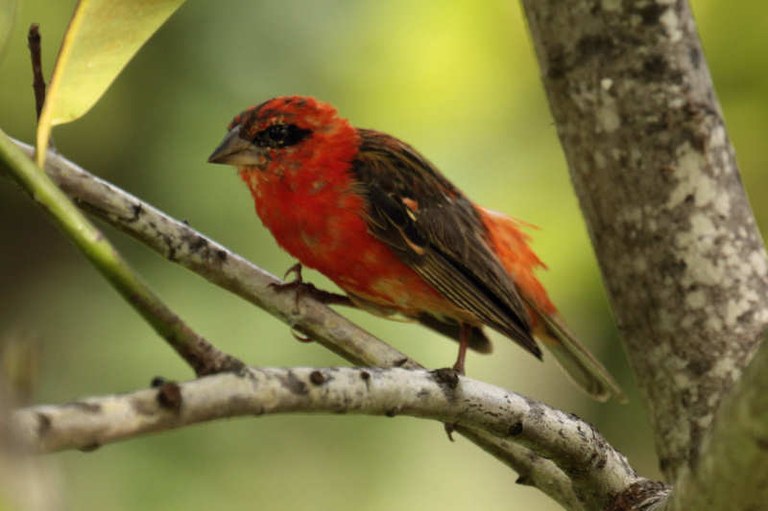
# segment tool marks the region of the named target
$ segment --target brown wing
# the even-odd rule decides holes
[[[398,256],[451,302],[474,315],[483,323],[510,337],[536,356],[541,358],[541,352],[532,336],[527,312],[515,286],[487,244],[485,227],[471,202],[428,161],[408,145],[390,136],[371,130],[361,129],[361,148],[353,165],[353,174],[368,203],[367,222],[372,234],[389,245]]]

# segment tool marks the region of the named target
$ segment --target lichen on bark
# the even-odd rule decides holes
[[[668,480],[675,480],[680,471],[694,460],[702,437],[722,396],[738,378],[755,349],[768,319],[766,253],[745,193],[689,7],[685,1],[527,0],[523,1],[554,119],[630,361],[651,412],[661,467]]]

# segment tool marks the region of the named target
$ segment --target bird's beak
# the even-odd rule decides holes
[[[241,125],[231,129],[219,145],[209,157],[208,162],[213,163],[235,165],[256,165],[264,158],[259,148],[249,141],[240,137]]]

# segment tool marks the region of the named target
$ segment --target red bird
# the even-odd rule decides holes
[[[596,399],[623,398],[621,391],[602,365],[569,333],[533,270],[544,265],[527,245],[528,238],[517,221],[474,204],[414,148],[396,138],[374,130],[355,128],[330,105],[309,97],[288,96],[271,99],[236,116],[229,126],[229,132],[208,161],[234,165],[252,193],[258,215],[280,245],[302,264],[320,271],[345,291],[356,306],[381,314],[401,313],[459,341],[461,348],[454,368],[463,373],[466,347],[489,353],[490,343],[481,329],[486,325],[512,339],[539,359],[541,355],[536,338],[545,345],[575,381]]]

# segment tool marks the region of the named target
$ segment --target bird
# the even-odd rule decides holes
[[[459,351],[453,369],[464,375],[467,348],[487,354],[492,346],[483,328],[488,327],[511,339],[536,358],[543,358],[539,343],[547,348],[574,382],[596,400],[624,399],[624,394],[606,369],[570,332],[534,271],[545,266],[530,247],[525,223],[475,204],[415,148],[393,136],[372,129],[356,128],[330,104],[306,96],[279,96],[250,107],[234,117],[224,138],[207,161],[234,166],[252,194],[257,214],[279,245],[297,260],[295,281],[284,286],[303,283],[300,272],[303,265],[321,272],[345,292],[344,298],[358,308],[383,316],[397,315],[420,323],[459,342]]]

